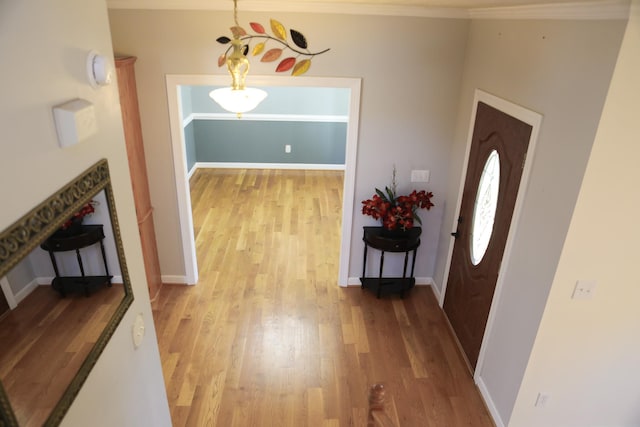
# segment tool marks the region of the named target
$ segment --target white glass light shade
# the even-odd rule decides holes
[[[209,96],[225,110],[235,113],[244,113],[255,109],[267,96],[267,92],[260,89],[253,88],[235,89],[229,87],[216,89],[209,93]]]

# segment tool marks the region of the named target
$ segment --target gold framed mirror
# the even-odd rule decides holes
[[[0,233],[0,295],[12,300],[6,313],[0,317],[0,427],[49,426],[59,425],[116,328],[134,299],[124,254],[107,161],[102,159]],[[60,244],[61,228],[88,205],[94,207],[95,218],[82,228],[85,237],[71,237],[73,241],[84,241],[85,246],[74,244],[72,249]],[[21,296],[19,304],[10,294],[12,290],[7,279],[24,265],[30,266],[32,275],[40,276],[33,282],[40,286],[26,286],[17,293]],[[68,273],[74,268],[81,272]]]

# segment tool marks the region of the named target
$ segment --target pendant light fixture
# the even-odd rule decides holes
[[[266,98],[267,94],[264,90],[245,87],[245,78],[249,69],[249,62],[246,56],[250,48],[249,44],[253,39],[260,40],[251,50],[253,56],[262,55],[260,61],[265,63],[279,61],[275,71],[280,73],[290,71],[292,76],[298,76],[307,72],[311,66],[311,59],[330,50],[328,49],[312,53],[308,48],[308,42],[303,34],[293,29],[289,31],[292,43],[287,39],[287,30],[278,20],[270,19],[270,28],[273,35],[268,34],[264,26],[255,22],[250,22],[250,27],[256,34],[249,34],[238,24],[237,9],[237,0],[234,0],[234,18],[235,26],[231,28],[233,39],[223,36],[217,38],[218,43],[232,45],[218,58],[218,66],[227,65],[228,70],[232,77],[232,87],[217,89],[210,92],[209,96],[226,110],[240,115],[253,109]],[[276,47],[267,48],[268,42]]]
[[[232,83],[231,87],[216,89],[210,92],[209,96],[225,110],[238,114],[238,118],[243,113],[253,110],[267,97],[267,92],[258,88],[245,88],[245,79],[249,69],[249,62],[245,54],[242,40],[240,40],[240,31],[233,31],[234,37],[231,41],[232,49],[232,53],[226,59],[226,64],[229,72],[232,78]],[[234,0],[234,14],[235,28],[240,28],[237,15],[237,0]]]

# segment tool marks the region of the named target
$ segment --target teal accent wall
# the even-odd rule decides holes
[[[331,122],[291,122],[269,121],[246,121],[234,119],[235,120],[197,120],[192,122],[197,161],[202,162],[280,163],[328,164],[344,166],[347,124]],[[292,145],[291,153],[285,153],[286,144]]]
[[[193,121],[184,128],[185,143],[187,166],[187,171],[191,171],[197,161],[197,157],[195,140],[194,135],[194,123]]]
[[[190,171],[197,162],[207,163],[211,162],[316,164],[337,165],[344,165],[347,134],[347,124],[343,122],[287,121],[252,120],[248,119],[210,120],[196,116],[184,130],[187,165]],[[267,98],[255,109],[248,114],[296,116],[348,116],[350,90],[346,88],[298,87],[261,87],[268,92]],[[218,86],[181,86],[181,95],[183,119],[187,118],[192,114],[229,114],[209,97],[209,92]],[[285,145],[292,145],[291,153],[285,153]]]

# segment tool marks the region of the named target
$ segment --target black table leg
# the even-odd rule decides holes
[[[363,272],[361,277],[363,278],[361,281],[361,289],[364,289],[364,278],[366,277],[365,272],[366,274],[366,270],[367,252],[368,246],[365,242],[364,250],[363,265]]]
[[[103,261],[104,262],[105,272],[108,279],[108,284],[107,282],[108,287],[112,287],[111,277],[108,268],[105,250],[104,245],[102,240],[100,240],[100,244]]]
[[[377,291],[377,298],[379,299],[381,295],[382,281],[383,270],[384,262],[384,256],[385,252],[381,250],[380,262],[379,275]]]

